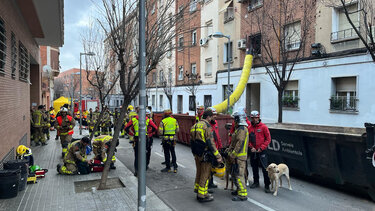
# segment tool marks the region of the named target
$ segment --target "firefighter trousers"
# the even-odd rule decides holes
[[[62,148],[62,152],[63,154],[67,153],[67,149],[70,142],[71,142],[72,136],[73,135],[60,135],[60,140]]]
[[[207,162],[203,162],[203,156],[200,156],[194,155],[196,167],[196,172],[195,185],[194,190],[198,191],[197,192],[197,197],[202,198],[203,198],[207,197],[208,193],[208,185],[211,172],[211,163]]]
[[[246,161],[240,160],[237,159],[237,162],[239,170],[238,174],[235,177],[235,184],[237,188],[237,193],[240,198],[245,198],[247,197],[247,193],[245,177],[246,163]]]

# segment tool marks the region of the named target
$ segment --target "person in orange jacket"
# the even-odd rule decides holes
[[[137,115],[138,116],[133,116],[130,120],[126,125],[125,127],[125,131],[130,135],[134,137],[133,147],[135,159],[134,157],[134,167],[135,171],[134,176],[137,176],[138,168],[138,144],[139,136],[138,138],[139,132],[139,116]],[[153,128],[152,131],[153,132],[157,130],[157,127],[153,121],[147,117],[146,118],[146,127],[147,129],[149,125]],[[149,141],[148,136],[148,132],[146,129],[146,143]]]

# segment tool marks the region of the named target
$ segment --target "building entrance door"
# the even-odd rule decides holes
[[[251,114],[249,113],[253,110],[256,110],[260,112],[260,83],[249,83],[251,84],[247,84],[246,99],[246,104],[247,114]]]

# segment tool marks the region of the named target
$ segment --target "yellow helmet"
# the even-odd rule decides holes
[[[26,151],[28,148],[24,145],[20,145],[16,148],[18,149],[16,150],[18,155],[22,155],[26,153]]]
[[[130,104],[127,108],[128,111],[130,111],[134,110],[134,107],[131,105]]]
[[[219,178],[224,178],[225,172],[225,165],[223,164],[221,165],[220,165],[217,167],[213,167],[211,171],[215,174],[213,175]]]

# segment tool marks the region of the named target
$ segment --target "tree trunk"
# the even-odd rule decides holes
[[[168,98],[171,111],[173,111],[172,104],[173,100],[172,102],[173,96],[171,95],[167,95],[167,99]]]
[[[99,129],[100,131],[99,124],[100,126],[100,121],[102,118],[104,114],[104,109],[101,110],[103,111],[101,111],[96,123],[95,124],[92,132],[89,137],[91,141],[93,139],[95,132]]]
[[[278,123],[282,123],[282,98],[283,90],[278,89]]]
[[[121,109],[120,110],[120,116],[117,122],[116,123],[114,132],[113,139],[110,146],[109,151],[107,154],[107,160],[105,163],[104,168],[98,190],[101,190],[106,189],[106,184],[108,176],[109,170],[109,169],[116,146],[119,140],[119,133],[121,129],[122,123],[125,117],[126,109],[128,104],[124,99],[124,102]]]

